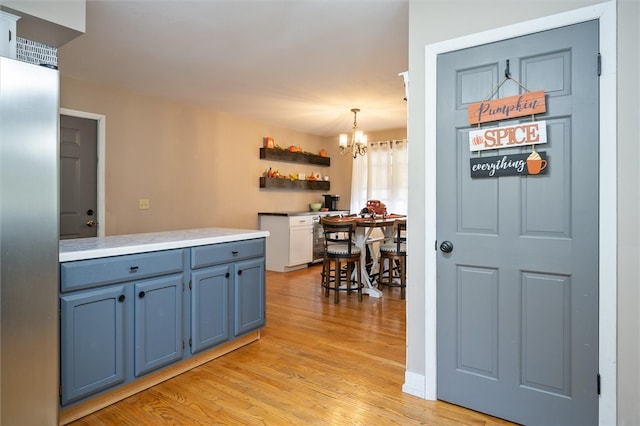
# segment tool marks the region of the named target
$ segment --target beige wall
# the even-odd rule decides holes
[[[640,177],[638,165],[640,158],[640,65],[640,28],[640,2],[636,0],[619,0],[618,5],[618,52],[617,65],[618,75],[617,104],[618,118],[617,122],[618,174],[618,195],[617,218],[618,222],[617,297],[617,364],[618,368],[617,383],[617,425],[640,425],[640,341],[640,288],[639,284],[640,270]]]
[[[383,131],[371,132],[365,132],[367,137],[368,141],[373,142],[379,141],[396,140],[406,139],[406,128],[401,128],[397,129],[392,129]]]
[[[105,234],[110,235],[217,226],[254,229],[258,227],[257,212],[286,211],[307,211],[309,202],[322,202],[324,192],[340,195],[339,209],[350,209],[351,156],[339,154],[337,137],[320,137],[256,122],[219,112],[71,78],[61,75],[61,108],[106,115],[105,202]],[[283,173],[316,172],[330,177],[331,191],[278,190],[259,188],[259,177],[270,167]],[[331,160],[331,167],[325,167],[258,159],[264,136],[272,136],[281,147],[299,146],[306,151],[316,153],[325,148]],[[406,128],[367,133],[370,141],[406,138]],[[138,210],[138,200],[142,198],[149,199],[151,208],[147,210]]]
[[[61,82],[61,108],[106,115],[105,202],[107,235],[217,226],[254,229],[258,227],[257,211],[305,211],[310,202],[322,201],[323,191],[291,191],[259,189],[259,176],[270,167],[289,173],[317,171],[330,176],[331,192],[342,195],[338,207],[348,209],[350,193],[351,158],[339,155],[337,137],[323,138],[248,120],[194,106],[187,105],[69,78],[63,74]],[[298,145],[307,151],[317,153],[324,147],[331,158],[331,166],[327,167],[259,160],[259,149],[265,136],[272,136],[280,146]],[[139,198],[149,198],[150,210],[138,210]]]

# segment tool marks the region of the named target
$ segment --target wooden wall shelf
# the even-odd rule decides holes
[[[264,148],[260,148],[260,159],[269,159],[277,161],[284,161],[288,162],[312,164],[322,166],[330,166],[330,157],[321,157],[323,156],[308,153],[292,152],[287,150]]]
[[[298,180],[293,180],[282,178],[276,178],[260,177],[260,188],[294,189],[307,190],[319,190],[326,191],[330,190],[330,181],[324,181]]]

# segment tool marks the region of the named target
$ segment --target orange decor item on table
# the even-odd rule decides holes
[[[380,201],[378,200],[369,200],[367,201],[367,205],[366,207],[369,213],[373,213],[383,215],[387,213],[386,205]]]

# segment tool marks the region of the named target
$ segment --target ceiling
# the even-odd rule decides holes
[[[323,136],[332,136],[349,131],[353,123],[351,108],[359,107],[358,124],[364,132],[406,127],[406,107],[403,77],[398,75],[408,69],[408,0],[171,0],[87,0],[86,33],[58,49],[58,64],[62,74],[76,78],[111,85],[201,106],[273,125]]]

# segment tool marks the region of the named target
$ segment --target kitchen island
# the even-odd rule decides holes
[[[265,320],[265,240],[269,233],[264,231],[221,228],[199,229],[66,240],[60,241],[60,424],[67,423],[259,339]]]

